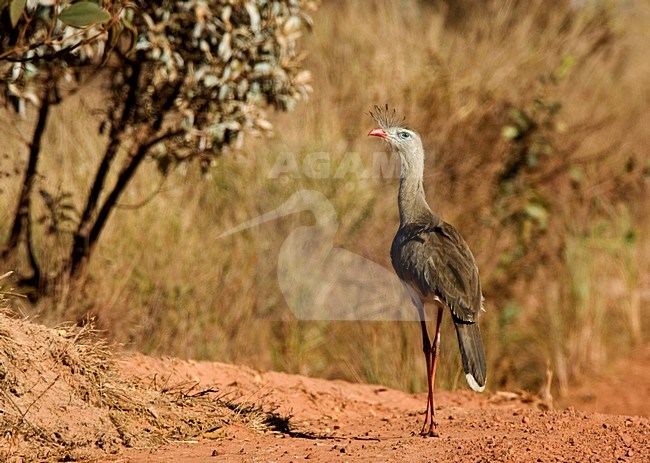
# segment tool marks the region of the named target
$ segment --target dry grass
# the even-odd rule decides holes
[[[215,388],[200,389],[198,383],[168,384],[158,385],[154,382],[138,381],[125,377],[117,367],[112,353],[105,342],[94,333],[91,324],[83,327],[63,326],[53,329],[13,317],[6,306],[0,313],[0,408],[3,412],[0,427],[0,460],[14,462],[95,460],[117,452],[124,447],[155,447],[171,440],[181,440],[201,436],[213,438],[223,437],[231,427],[240,425],[259,431],[269,430],[289,433],[289,418],[279,415],[272,404],[248,403],[226,397]]]
[[[305,188],[323,191],[339,215],[335,244],[389,267],[388,250],[398,221],[396,206],[397,179],[366,179],[354,174],[334,179],[333,174],[354,152],[364,165],[378,147],[364,136],[372,124],[365,114],[374,104],[390,103],[405,113],[408,123],[422,133],[428,150],[427,193],[434,208],[463,233],[475,253],[484,283],[489,313],[482,319],[490,364],[490,387],[541,387],[549,363],[562,390],[588,370],[602,367],[616,352],[648,336],[642,317],[642,292],[648,278],[647,160],[649,111],[646,103],[650,89],[646,52],[650,17],[647,6],[639,3],[606,10],[550,8],[546,2],[486,2],[475,15],[448,15],[424,2],[352,1],[323,5],[304,44],[310,55],[306,65],[314,74],[314,96],[293,113],[275,116],[276,136],[271,140],[249,140],[242,153],[225,155],[207,178],[192,169],[174,174],[151,202],[136,210],[116,210],[91,265],[92,279],[82,300],[67,304],[42,303],[37,309],[46,322],[94,316],[111,339],[145,352],[245,363],[255,367],[381,383],[417,391],[424,387],[418,325],[411,323],[375,322],[304,322],[292,320],[275,278],[278,249],[290,230],[314,220],[306,213],[262,225],[255,230],[218,241],[219,233],[281,204],[294,191]],[[91,90],[85,97],[57,108],[47,133],[47,158],[41,166],[51,190],[64,190],[85,191],[103,138],[80,126],[91,119],[96,97]],[[527,166],[505,191],[499,177],[525,142],[511,144],[501,135],[513,109],[533,114],[540,127],[531,136],[544,136],[550,147],[535,166]],[[322,180],[300,175],[269,179],[269,172],[287,152],[296,156],[300,165],[313,152],[329,152],[331,174]],[[440,385],[455,388],[462,378],[451,328],[445,325]],[[136,205],[160,185],[154,166],[147,167],[121,201]],[[67,238],[41,235],[38,242],[38,254],[50,266]],[[18,184],[12,180],[1,187],[0,216],[10,216]],[[537,101],[560,102],[563,108],[553,117],[536,108]],[[30,125],[21,122],[8,136],[14,154],[21,148],[15,137]],[[529,205],[544,206],[544,218],[526,215]],[[20,166],[14,155],[1,166]],[[0,236],[9,230],[3,221]]]

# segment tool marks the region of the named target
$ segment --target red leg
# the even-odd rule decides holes
[[[431,412],[433,415],[433,410],[432,406],[433,402],[433,391],[431,379],[431,371],[432,367],[431,356],[431,345],[426,326],[425,320],[422,315],[421,323],[423,342],[423,351],[425,356],[427,372],[428,389],[427,404],[423,426],[420,435],[428,435],[427,426]]]
[[[437,438],[440,434],[438,424],[435,419],[434,391],[436,367],[438,358],[440,351],[440,331],[443,312],[443,307],[439,305],[438,310],[436,328],[434,342],[431,351],[431,362],[430,376],[428,380],[431,400],[430,401],[431,408],[429,432],[426,434]]]

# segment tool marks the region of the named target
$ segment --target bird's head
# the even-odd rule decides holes
[[[379,126],[371,130],[367,135],[381,138],[385,141],[398,153],[403,164],[410,166],[423,164],[424,158],[423,148],[421,139],[415,131],[405,126],[405,122],[404,118],[398,118],[395,110],[389,110],[388,105],[383,108],[376,106],[369,114]]]

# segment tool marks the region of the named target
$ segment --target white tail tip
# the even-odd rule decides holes
[[[485,386],[479,386],[472,374],[467,373],[469,374],[466,374],[466,379],[468,383],[471,388],[472,389],[477,392],[483,392],[485,388]]]

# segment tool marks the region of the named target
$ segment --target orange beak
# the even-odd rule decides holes
[[[379,128],[375,128],[368,133],[368,136],[375,136],[386,139],[388,136],[383,129]]]

